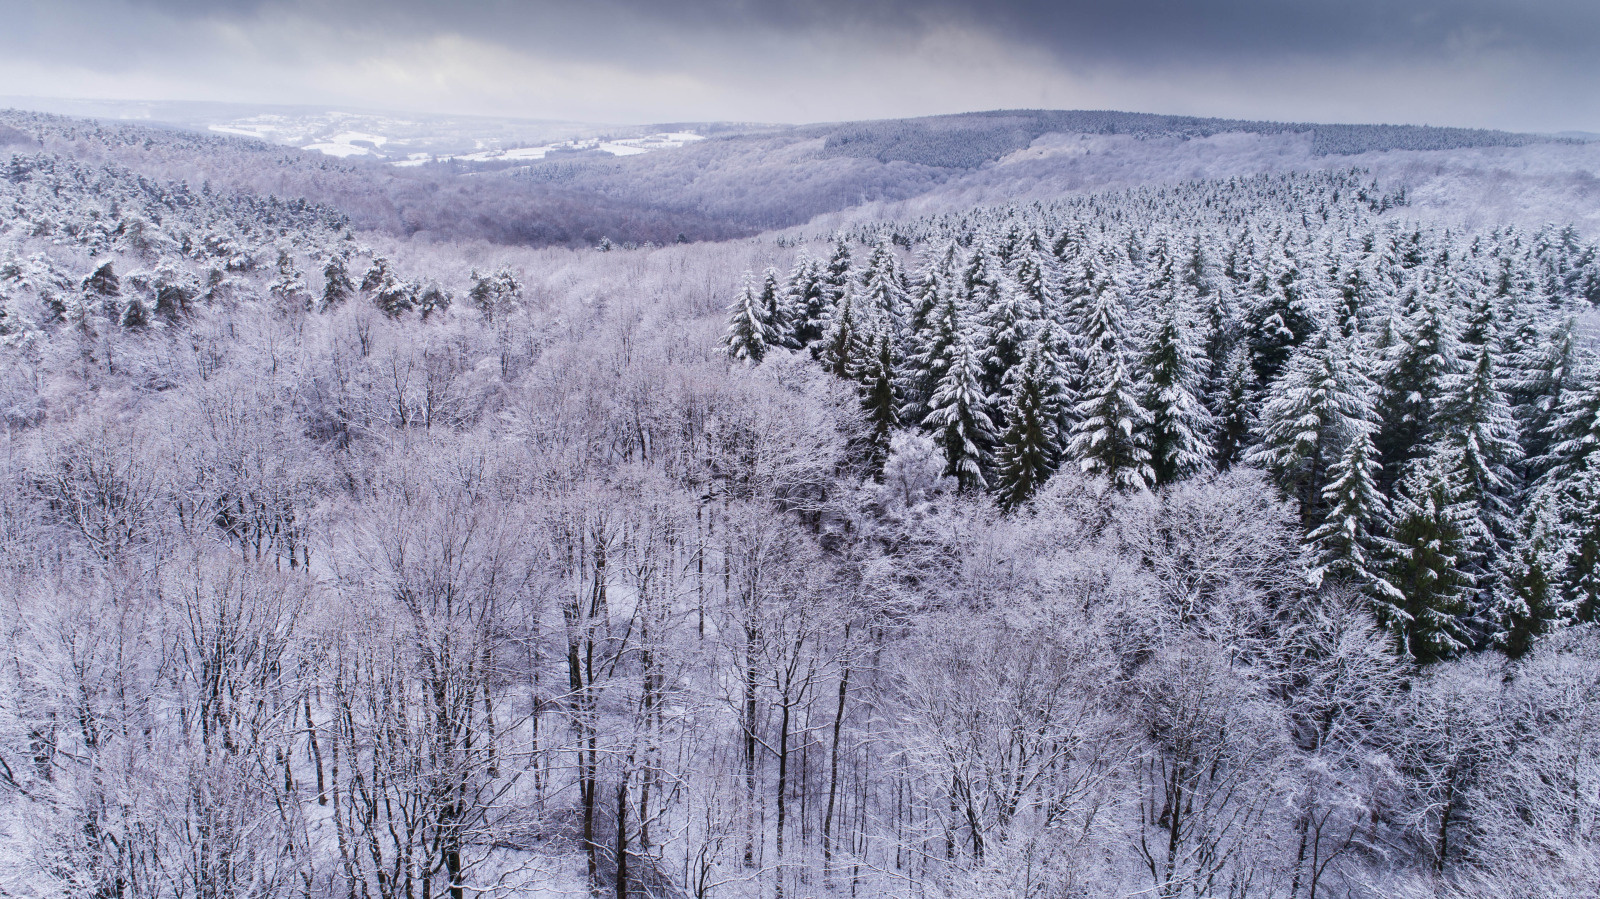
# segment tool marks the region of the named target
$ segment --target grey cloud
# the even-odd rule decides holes
[[[762,2],[758,0],[593,0],[584,3],[543,0],[332,0],[132,0],[129,5],[178,16],[244,18],[289,8],[343,23],[418,32],[452,30],[509,44],[558,42],[587,48],[634,41],[693,40],[698,36],[735,36],[741,33],[846,35],[870,27],[890,39],[941,23],[990,31],[1058,54],[1064,59],[1108,63],[1172,60],[1224,62],[1227,55],[1244,54],[1252,59],[1412,57],[1429,60],[1494,50],[1594,64],[1596,39],[1600,39],[1600,5],[1590,0],[1352,0],[993,0],[811,0],[807,2]]]
[[[968,35],[994,52],[1043,59],[1061,75],[1107,84],[1160,85],[1160,89],[1103,90],[1101,94],[1154,111],[1284,116],[1285,92],[1298,85],[1344,118],[1392,119],[1399,109],[1412,116],[1436,96],[1442,124],[1454,117],[1461,124],[1594,128],[1600,104],[1593,96],[1600,77],[1600,4],[1592,0],[1056,0],[813,0],[787,3],[754,0],[186,0],[0,0],[0,53],[47,63],[57,59],[103,71],[193,71],[207,52],[195,26],[225,24],[245,35],[285,19],[308,23],[307,47],[319,27],[324,42],[379,46],[388,41],[455,35],[547,61],[577,61],[643,73],[682,74],[747,91],[815,93],[816,69],[918,58],[927,35]],[[1037,105],[1038,86],[995,83],[986,95],[1008,105]],[[861,94],[884,93],[875,109],[896,109],[891,87],[860,82]],[[1387,96],[1373,96],[1374,72],[1395,74]],[[311,51],[291,45],[261,48],[264,59]]]

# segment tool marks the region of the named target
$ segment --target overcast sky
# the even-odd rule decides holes
[[[1286,120],[1446,124],[1529,130],[1600,130],[1600,0],[988,0],[788,0],[453,0],[0,0],[0,95],[317,104],[606,122],[709,120],[800,122],[908,116],[996,108],[1097,108]]]

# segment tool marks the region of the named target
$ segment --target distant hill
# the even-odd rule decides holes
[[[616,127],[645,133],[695,131],[695,141],[610,137],[567,142],[596,150],[537,153],[524,138],[555,139],[591,125],[521,121],[527,132],[495,131],[507,122],[467,117],[413,117],[221,106],[109,108],[121,115],[108,121],[0,109],[0,162],[12,154],[59,153],[87,162],[112,162],[148,177],[261,196],[300,197],[341,210],[355,229],[442,240],[471,238],[520,245],[674,242],[739,238],[831,217],[831,228],[842,218],[910,216],[986,203],[1046,200],[1097,190],[1261,173],[1361,166],[1419,188],[1418,201],[1456,205],[1472,218],[1554,216],[1595,233],[1593,159],[1597,147],[1576,138],[1421,126],[1297,124],[1100,111],[994,111],[913,119],[785,126],[748,123],[667,123]],[[1523,164],[1506,169],[1495,157],[1522,155]],[[476,153],[444,155],[447,147],[476,147]],[[187,125],[161,121],[181,114],[192,115]]]
[[[1395,150],[1439,150],[1496,146],[1518,147],[1553,140],[1549,137],[1490,130],[1408,125],[1359,125],[1288,123],[1092,110],[1004,110],[920,118],[810,126],[803,131],[826,139],[826,154],[900,161],[950,168],[974,168],[1029,146],[1036,139],[1050,132],[1153,137],[1205,137],[1232,132],[1258,134],[1310,134],[1313,155],[1346,155]]]

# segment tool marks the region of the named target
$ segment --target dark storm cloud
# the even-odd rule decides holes
[[[315,89],[384,103],[466,75],[481,48],[524,60],[525,70],[499,59],[498,87],[515,80],[548,84],[554,64],[582,65],[591,81],[614,84],[616,93],[667,103],[705,88],[682,114],[727,108],[727,117],[818,118],[953,111],[959,105],[1115,104],[1159,111],[1276,117],[1427,121],[1507,127],[1597,127],[1600,114],[1600,3],[1595,0],[1230,0],[990,0],[813,0],[807,3],[742,0],[55,0],[0,0],[0,77],[23,63],[165,78],[180,85],[244,85],[259,99],[274,83],[336,56],[355,61],[337,78],[301,83],[286,100],[307,100]],[[406,79],[405,72],[437,62],[392,50],[450,38],[472,42],[459,65]],[[677,78],[655,97],[643,78]],[[453,102],[440,87],[435,102]]]
[[[890,41],[935,24],[954,24],[992,32],[1051,51],[1068,60],[1134,64],[1213,60],[1240,54],[1254,60],[1390,56],[1433,59],[1493,51],[1527,54],[1530,62],[1571,61],[1599,68],[1596,42],[1600,37],[1600,4],[1592,0],[1349,0],[1345,3],[1322,0],[1102,0],[994,0],[985,3],[950,0],[816,0],[809,2],[753,2],[746,0],[593,0],[581,3],[540,0],[332,0],[134,0],[130,5],[181,17],[244,18],[292,8],[346,23],[365,23],[377,29],[454,30],[510,44],[576,41],[584,50],[615,44],[620,39],[692,44],[697,35],[731,36],[743,32],[826,34],[864,28],[880,29]]]

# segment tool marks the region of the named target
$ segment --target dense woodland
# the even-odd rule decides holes
[[[22,144],[0,176],[0,543],[0,895],[202,899],[606,895],[620,897],[1569,897],[1600,889],[1600,636],[1595,630],[1600,510],[1600,380],[1591,331],[1600,284],[1594,247],[1573,228],[1464,230],[1417,219],[1407,188],[1355,170],[1198,181],[737,242],[542,250],[386,235],[328,196],[270,191],[274,160],[252,162],[253,188],[205,186],[206,144],[134,128],[151,146],[125,160]]]

